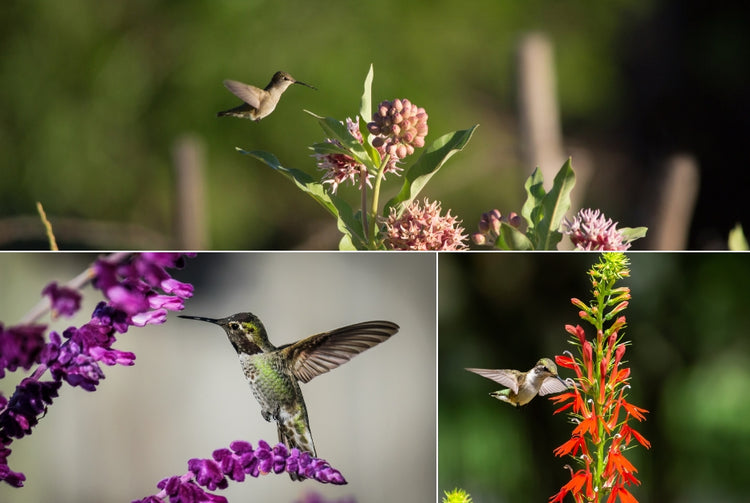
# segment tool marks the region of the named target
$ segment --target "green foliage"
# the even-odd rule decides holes
[[[379,206],[381,184],[388,157],[381,158],[380,152],[372,146],[372,135],[368,135],[365,124],[372,118],[372,105],[371,90],[374,72],[371,64],[364,82],[359,112],[359,116],[363,119],[360,123],[360,132],[367,141],[361,142],[351,134],[343,122],[331,117],[322,117],[308,111],[317,121],[330,141],[315,143],[309,148],[319,155],[344,155],[361,164],[366,172],[376,176],[370,206],[366,206],[366,187],[362,186],[362,206],[356,215],[343,197],[327,190],[324,184],[302,171],[283,167],[274,155],[260,151],[248,152],[238,148],[241,153],[253,156],[284,176],[324,207],[337,221],[337,228],[343,234],[338,247],[343,250],[385,249],[379,235],[379,220],[387,216],[392,207],[400,215],[404,210],[419,194],[450,157],[462,150],[471,138],[477,126],[443,135],[429,145],[415,162],[404,169],[401,191],[385,205],[381,212]]]
[[[526,222],[526,234],[505,222],[501,223],[501,231],[495,244],[496,248],[506,250],[554,250],[563,237],[559,230],[563,217],[571,205],[570,194],[575,184],[575,174],[572,167],[572,161],[568,159],[555,176],[551,190],[547,193],[543,187],[543,175],[537,167],[524,185],[527,194],[527,198],[521,210],[521,215]]]

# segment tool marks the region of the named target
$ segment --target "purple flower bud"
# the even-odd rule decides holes
[[[72,316],[79,310],[82,296],[79,292],[65,286],[59,287],[56,282],[52,282],[43,289],[42,294],[50,297],[52,311],[56,315]]]

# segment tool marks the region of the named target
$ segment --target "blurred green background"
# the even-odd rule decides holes
[[[554,457],[553,450],[570,438],[572,428],[564,415],[553,416],[554,404],[542,397],[517,410],[487,395],[503,386],[463,370],[467,367],[530,369],[538,359],[571,350],[563,325],[579,323],[576,309],[568,300],[574,297],[589,301],[591,286],[585,273],[598,258],[596,254],[440,254],[439,267],[438,417],[439,459],[438,485],[441,491],[458,486],[470,492],[476,502],[546,501],[570,478],[563,466],[573,460]],[[651,450],[638,447],[628,452],[642,485],[632,490],[639,502],[747,502],[747,468],[750,464],[750,401],[746,398],[750,380],[750,324],[745,293],[750,280],[750,261],[747,255],[717,254],[631,253],[631,278],[622,282],[631,288],[632,299],[625,313],[628,323],[624,336],[632,342],[625,355],[632,370],[630,402],[649,410],[646,422],[630,424],[652,442]],[[561,368],[562,377],[572,377],[572,372]],[[581,324],[591,337],[590,325]]]
[[[565,155],[592,169],[588,191],[581,185],[582,205],[599,207],[624,226],[654,225],[654,205],[662,196],[660,165],[669,154],[686,151],[698,160],[702,183],[687,246],[724,248],[728,229],[747,216],[738,184],[730,182],[747,167],[748,97],[750,46],[740,7],[673,0],[596,2],[568,0],[433,2],[255,1],[135,1],[127,2],[8,0],[0,13],[0,170],[0,247],[47,248],[33,204],[43,202],[63,248],[140,248],[181,247],[175,228],[179,215],[205,235],[199,247],[218,249],[334,248],[338,241],[334,223],[323,210],[269,168],[234,151],[236,146],[273,152],[288,166],[317,173],[307,146],[323,139],[322,130],[302,109],[342,119],[356,114],[367,67],[375,63],[374,101],[406,96],[430,113],[428,142],[450,131],[481,125],[468,148],[450,161],[424,193],[457,213],[472,232],[482,212],[496,207],[505,213],[521,208],[523,181],[534,168],[520,159],[516,50],[522,37],[529,32],[544,32],[553,44]],[[277,69],[320,88],[317,92],[297,85],[289,90],[274,114],[259,123],[214,117],[216,112],[239,103],[220,83],[226,77],[264,86]],[[193,139],[205,169],[205,207],[198,206],[205,223],[177,209],[173,150],[185,137]],[[398,191],[398,182],[388,181],[386,197]]]

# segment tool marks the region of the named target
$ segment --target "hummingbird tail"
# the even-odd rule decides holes
[[[228,116],[240,118],[255,119],[254,108],[248,105],[243,103],[243,104],[233,108],[222,111],[217,112],[217,117],[221,117]]]
[[[277,420],[277,426],[279,441],[285,445],[290,449],[296,448],[301,452],[308,452],[311,456],[316,457],[316,451],[312,439],[306,414],[303,410],[285,420]],[[297,473],[290,473],[290,478],[298,482],[307,478]]]

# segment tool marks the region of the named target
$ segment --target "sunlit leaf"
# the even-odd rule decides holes
[[[432,177],[452,155],[462,150],[471,138],[478,124],[468,129],[449,133],[440,137],[427,147],[417,161],[404,171],[404,181],[400,192],[385,205],[384,211],[388,211],[392,207],[398,206],[399,210],[409,205],[419,194]]]

